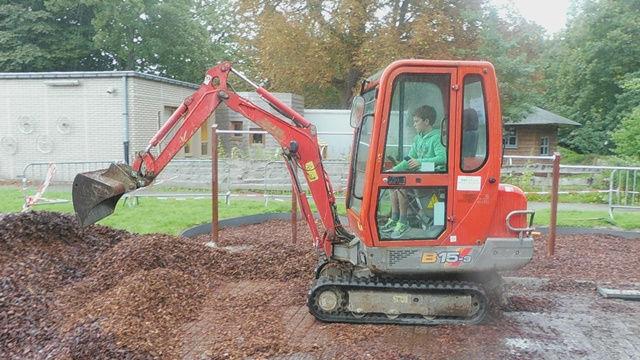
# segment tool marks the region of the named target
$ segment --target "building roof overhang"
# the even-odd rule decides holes
[[[69,79],[92,78],[114,78],[129,77],[138,78],[165,83],[197,89],[200,85],[191,83],[159,76],[160,75],[147,74],[135,71],[89,71],[85,72],[33,72],[11,73],[0,73],[0,79]]]
[[[506,119],[503,119],[504,125],[513,126],[520,126],[543,125],[553,125],[564,126],[568,125],[573,126],[581,126],[581,124],[574,121],[538,107],[533,106],[531,114],[530,113],[521,120],[516,122],[510,121]]]

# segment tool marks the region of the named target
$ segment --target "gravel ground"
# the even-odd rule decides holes
[[[511,275],[550,279],[514,284],[509,292],[510,303],[483,325],[426,327],[326,324],[315,321],[305,308],[306,294],[317,258],[309,244],[307,227],[300,223],[298,244],[291,243],[289,223],[280,221],[223,230],[219,243],[213,248],[206,237],[187,239],[164,235],[135,235],[99,226],[80,229],[71,216],[44,212],[5,215],[0,221],[0,359],[157,358],[169,359],[268,358],[287,359],[346,358],[553,358],[553,353],[580,359],[603,348],[622,359],[625,354],[640,355],[640,321],[636,315],[640,304],[600,299],[594,294],[594,282],[606,281],[615,284],[640,283],[639,240],[625,240],[611,237],[559,236],[556,257],[543,257],[543,240],[536,245],[536,258],[530,265]],[[611,349],[607,349],[608,331],[625,334]],[[571,338],[606,344],[598,347],[571,342]]]
[[[600,282],[627,283],[640,283],[640,256],[640,232],[635,240],[605,235],[561,235],[557,237],[555,253],[552,257],[546,257],[546,245],[547,237],[545,236],[535,242],[534,260],[513,274],[520,276],[543,277],[555,280],[570,280]]]

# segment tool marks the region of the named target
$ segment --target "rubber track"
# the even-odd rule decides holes
[[[320,320],[326,322],[336,322],[378,324],[421,325],[466,324],[477,324],[483,321],[487,313],[488,307],[488,300],[483,288],[474,283],[459,281],[408,281],[376,278],[372,279],[356,278],[350,279],[322,277],[315,281],[308,294],[308,305],[310,313]],[[333,287],[342,289],[346,292],[351,289],[390,291],[390,290],[420,292],[427,293],[432,292],[458,294],[475,294],[480,303],[480,307],[476,315],[470,318],[465,318],[446,316],[436,317],[429,319],[419,315],[407,314],[401,314],[393,320],[384,314],[366,314],[360,318],[354,316],[346,308],[346,300],[343,306],[344,310],[330,313],[325,312],[316,305],[316,297],[322,288]]]

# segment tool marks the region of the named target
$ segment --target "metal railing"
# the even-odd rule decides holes
[[[503,156],[503,167],[506,166],[510,166],[521,165],[519,164],[514,164],[514,160],[544,160],[548,161],[553,162],[554,158],[554,156],[530,156],[510,155],[507,155]],[[552,164],[550,163],[548,164],[544,164],[551,166]]]
[[[246,178],[241,181],[232,178],[233,159],[220,159],[220,188],[219,197],[229,204],[234,197],[264,199],[265,207],[273,199],[288,199],[290,196],[291,182],[283,160],[266,161],[263,166],[261,178],[259,169],[255,178]],[[605,179],[608,174],[608,187],[592,189],[562,189],[565,185],[560,185],[559,195],[597,193],[605,195],[609,210],[609,216],[613,219],[615,210],[640,210],[640,167],[597,166],[581,165],[566,165],[560,164],[561,175],[570,174],[602,174]],[[55,162],[57,170],[53,180],[52,189],[60,189],[61,184],[66,192],[74,177],[77,173],[96,170],[108,167],[113,161],[71,161],[69,162]],[[509,173],[512,166],[518,166],[517,161],[529,161],[524,167],[531,166],[534,172],[551,174],[553,156],[504,156],[503,173]],[[23,183],[23,191],[26,197],[33,187],[45,178],[50,162],[34,162],[25,165],[20,177]],[[323,163],[330,176],[336,192],[341,193],[346,189],[349,163],[343,160],[325,160]],[[166,192],[166,190],[158,191],[152,187],[125,196],[130,197],[195,198],[210,198],[211,193],[207,191],[188,193],[181,190]],[[188,186],[189,181],[181,181],[185,171],[180,167],[173,173],[162,174],[155,185]],[[210,167],[211,161],[207,159],[175,159],[170,163],[186,166],[191,163],[195,166]],[[539,191],[525,191],[526,194],[550,195],[550,188]],[[257,190],[261,189],[262,194],[248,193],[241,191],[252,187]],[[309,191],[306,182],[301,181],[304,190]],[[560,176],[563,180],[568,177]],[[549,163],[539,164],[543,161]]]
[[[640,167],[605,167],[611,171],[609,185],[609,194],[608,198],[609,206],[609,215],[611,219],[614,219],[614,209],[636,210],[640,210],[640,194],[639,190],[640,184]]]
[[[113,162],[109,161],[71,161],[69,162],[35,162],[27,164],[23,167],[22,174],[18,177],[21,182],[21,189],[25,202],[23,207],[51,204],[59,204],[71,202],[66,199],[47,199],[43,191],[42,197],[37,196],[35,201],[30,200],[31,195],[35,192],[34,187],[41,184],[47,176],[50,167],[54,165],[55,173],[50,182],[57,185],[49,186],[49,190],[56,189],[60,190],[61,185],[63,191],[70,191],[71,184],[76,174],[82,172],[92,171],[107,167]]]
[[[607,172],[611,172],[608,176],[608,184],[607,188],[579,190],[559,190],[558,195],[579,194],[606,194],[607,198],[608,210],[610,218],[614,220],[614,210],[618,209],[631,211],[640,210],[640,167],[607,166],[591,165],[561,165],[560,166],[561,175],[566,179],[571,175],[590,174],[602,174],[603,179],[607,176]],[[532,156],[504,156],[503,171],[510,171],[509,167],[516,167],[521,166],[528,170],[538,173],[551,173],[552,169],[552,163],[542,164],[529,162],[518,164],[513,160],[525,160],[529,161],[534,160],[552,160],[554,157]],[[526,191],[525,194],[547,195],[551,193],[551,190],[545,191]]]
[[[282,194],[274,193],[274,190],[283,191],[291,189],[291,180],[284,161],[280,160],[275,160],[265,163],[264,168],[263,191],[266,207],[271,199],[290,198],[291,194]],[[338,160],[324,160],[322,163],[332,182],[334,192],[341,193],[345,190],[347,185],[348,175],[346,171],[337,172],[331,171],[331,167],[339,167],[342,169],[348,169],[349,165],[348,161]],[[309,190],[308,184],[304,181],[301,181],[301,188],[305,191]],[[284,176],[274,178],[271,174],[276,173]],[[336,196],[337,199],[344,199],[344,196]],[[274,170],[275,166],[279,166],[279,170]]]
[[[19,177],[22,179],[33,180],[43,179],[46,175],[49,166],[53,163],[56,167],[56,172],[55,181],[59,183],[64,182],[72,182],[77,173],[98,170],[109,166],[114,161],[72,161],[68,162],[36,162],[30,163],[24,166],[22,173]]]

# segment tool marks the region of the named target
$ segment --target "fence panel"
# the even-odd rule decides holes
[[[64,191],[71,191],[71,186],[76,174],[83,172],[93,171],[108,167],[113,161],[75,161],[73,162],[35,162],[27,164],[23,169],[22,175],[20,177],[25,194],[41,183],[46,177],[48,169],[51,164],[55,165],[56,171],[49,188],[53,190]]]
[[[613,219],[615,210],[640,210],[640,167],[593,166],[579,165],[560,165],[561,173],[559,194],[585,194],[594,193],[603,194],[603,200],[608,203],[610,217]],[[219,173],[220,195],[228,202],[230,197],[243,196],[264,197],[266,203],[275,198],[288,198],[292,185],[283,160],[271,160],[219,159]],[[211,163],[210,159],[174,159],[151,187],[139,190],[135,195],[142,196],[185,197],[205,197],[210,196]],[[523,172],[536,174],[524,193],[545,195],[550,194],[552,165],[553,156],[505,156],[502,171],[503,175],[512,175],[521,180]],[[74,161],[70,162],[55,162],[56,171],[50,190],[70,191],[73,179],[77,173],[107,168],[113,161]],[[337,193],[343,193],[347,186],[349,162],[344,160],[324,160],[323,164]],[[25,165],[22,176],[25,195],[35,191],[35,186],[45,179],[50,162],[35,162]],[[157,186],[181,188],[188,187],[203,189],[198,193],[163,189],[158,192]],[[302,188],[308,192],[308,187],[299,171]],[[245,190],[258,190],[264,194],[249,194]],[[603,179],[594,185],[593,180],[598,175]]]
[[[609,199],[609,215],[612,220],[614,217],[614,209],[636,210],[640,210],[640,194],[639,190],[640,184],[640,168],[633,168],[629,167],[623,168],[613,168],[610,176]]]

